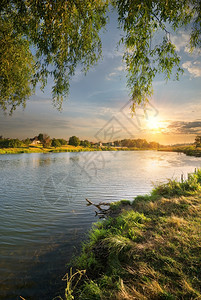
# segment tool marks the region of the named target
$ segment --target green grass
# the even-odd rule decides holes
[[[77,147],[76,147],[68,145],[67,146],[59,147],[55,148],[55,147],[44,148],[40,146],[31,146],[16,148],[0,148],[0,154],[11,154],[30,153],[47,153],[51,152],[55,153],[64,152],[74,152],[93,151],[97,151],[102,149],[92,148],[87,148],[79,146]]]
[[[19,148],[0,148],[0,154],[12,154],[29,153],[39,153],[48,152],[38,147],[21,147]]]
[[[89,300],[123,299],[201,299],[201,208],[201,170],[198,170],[197,174],[193,174],[189,179],[182,183],[170,180],[165,184],[156,186],[150,195],[136,197],[132,203],[125,200],[111,204],[111,217],[95,224],[89,233],[88,239],[83,246],[81,255],[73,261],[77,269],[87,271],[75,289],[71,291],[75,299]]]
[[[201,157],[201,148],[199,147],[194,146],[196,145],[192,145],[188,146],[170,146],[164,147],[159,149],[159,151],[163,151],[176,152],[181,152],[189,156]]]

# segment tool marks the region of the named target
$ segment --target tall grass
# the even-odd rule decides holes
[[[132,203],[125,200],[112,205],[111,213],[116,215],[94,225],[89,234],[88,240],[83,246],[81,254],[74,262],[77,268],[86,270],[86,274],[73,292],[75,299],[89,300],[100,299],[195,299],[201,299],[201,270],[200,266],[201,258],[201,169],[195,174],[191,175],[185,182],[170,180],[164,184],[156,186],[150,195],[136,197]]]
[[[169,197],[173,196],[190,195],[197,193],[201,191],[201,170],[198,169],[196,173],[192,174],[189,174],[188,179],[182,182],[180,182],[176,180],[168,180],[168,182],[164,184],[162,184],[156,185],[152,192],[152,196],[156,195],[157,196],[162,196]]]

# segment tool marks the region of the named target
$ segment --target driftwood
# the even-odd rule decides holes
[[[103,218],[109,213],[110,209],[110,207],[108,209],[104,209],[100,206],[109,206],[111,205],[109,203],[105,202],[101,202],[98,204],[96,204],[92,202],[86,198],[87,204],[87,206],[93,205],[94,206],[97,208],[98,208],[99,212],[95,211],[96,216],[100,217],[98,218]]]

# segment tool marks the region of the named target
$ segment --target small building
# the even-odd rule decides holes
[[[41,143],[38,139],[38,137],[35,137],[29,140],[31,141],[30,145],[35,146],[40,144]]]

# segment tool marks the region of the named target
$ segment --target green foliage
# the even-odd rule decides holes
[[[84,140],[80,142],[80,146],[86,147],[90,148],[88,147],[91,147],[91,144],[88,140]]]
[[[18,139],[2,139],[4,138],[0,139],[0,148],[18,148],[23,146],[24,144],[23,142]]]
[[[33,92],[34,91],[32,81],[34,73],[34,65],[35,63],[34,58],[30,50],[30,45],[28,40],[24,36],[23,32],[17,32],[15,27],[11,19],[1,14],[0,19],[0,108],[5,110],[9,107],[11,114],[16,107],[22,104],[24,108],[26,101]]]
[[[201,172],[199,169],[196,174],[191,174],[187,177],[189,178],[183,182],[180,182],[176,180],[168,180],[168,182],[164,184],[160,184],[156,186],[155,187],[152,192],[152,196],[161,196],[168,197],[177,196],[188,195],[200,192],[201,190]]]
[[[60,141],[59,140],[54,138],[53,140],[52,138],[51,145],[53,147],[60,147],[61,145]]]
[[[74,136],[73,136],[69,138],[69,145],[75,146],[79,146],[80,145],[80,141],[78,137]]]
[[[196,136],[195,141],[196,148],[199,147],[201,147],[201,136]]]
[[[58,140],[62,146],[65,145],[67,145],[67,141],[64,139],[58,139]]]
[[[77,289],[73,293],[76,299],[170,299],[198,299],[201,297],[200,276],[201,276],[199,264],[201,257],[200,247],[201,239],[200,233],[201,227],[201,196],[199,194],[193,197],[164,198],[160,195],[138,196],[132,204],[133,210],[123,211],[119,211],[119,215],[115,217],[111,217],[95,225],[89,235],[89,240],[85,243],[80,257],[77,259],[78,267],[82,267],[83,263],[86,268],[86,276],[84,280]],[[196,174],[185,183],[187,188],[192,187],[192,180],[201,181],[201,169]],[[176,184],[176,193],[178,188]]]
[[[141,102],[146,103],[152,94],[152,82],[157,73],[164,73],[166,79],[169,79],[174,68],[176,68],[176,76],[177,80],[182,72],[180,66],[180,58],[175,49],[175,45],[171,41],[171,37],[167,27],[174,31],[180,27],[185,26],[191,22],[193,23],[192,29],[192,33],[190,41],[192,48],[196,46],[200,46],[200,13],[201,9],[199,0],[192,0],[182,1],[178,0],[168,1],[148,0],[143,2],[139,1],[113,0],[114,4],[118,11],[119,19],[119,23],[125,34],[120,41],[125,45],[126,50],[124,56],[128,73],[128,86],[130,89],[134,105]],[[157,42],[153,41],[157,38]]]
[[[48,135],[44,135],[43,142],[42,143],[44,148],[47,148],[51,146],[51,139]]]
[[[43,138],[44,134],[40,133],[37,138],[38,138],[38,140],[42,143],[43,142]]]
[[[41,82],[42,90],[46,84],[48,76],[53,77],[54,83],[52,90],[53,103],[60,109],[64,96],[68,94],[70,78],[74,75],[75,70],[78,65],[82,67],[83,72],[86,72],[90,66],[94,65],[101,56],[101,43],[99,35],[100,30],[105,26],[106,22],[107,1],[99,0],[95,1],[91,0],[85,1],[80,0],[74,1],[69,0],[65,1],[33,1],[12,0],[3,2],[0,7],[2,28],[8,23],[9,29],[7,33],[4,29],[5,35],[5,39],[1,39],[0,46],[3,66],[7,71],[1,72],[3,92],[1,102],[1,106],[6,109],[12,100],[15,106],[20,103],[20,95],[23,102],[31,93],[31,82],[35,86],[37,82]],[[34,57],[35,61],[33,65],[33,57],[29,50],[30,46],[34,47]],[[21,52],[22,53],[19,62],[12,61]],[[7,78],[7,73],[9,73],[10,85],[3,83]],[[10,46],[11,49],[7,56],[9,59],[3,60]],[[5,64],[12,64],[16,68],[12,69]],[[14,96],[14,91],[18,91],[19,97]],[[12,35],[13,40],[8,42],[9,35]],[[20,75],[23,79],[19,84]],[[13,80],[11,76],[17,74]],[[10,86],[10,90],[5,90]],[[5,101],[2,99],[6,96]],[[33,66],[35,71],[33,74]],[[14,46],[12,51],[12,44]]]
[[[41,133],[38,135],[38,139],[42,144],[44,148],[46,148],[50,147],[52,143],[51,138],[47,135],[49,134],[43,133],[45,134]]]
[[[100,300],[102,299],[101,294],[102,294],[101,291],[100,287],[92,280],[89,281],[91,282],[85,282],[82,292],[80,295],[79,299],[88,300]]]
[[[158,149],[161,145],[159,143],[155,142],[147,142],[146,139],[122,139],[124,140],[114,142],[115,146],[120,147],[124,147],[140,149]]]
[[[0,8],[0,87],[1,91],[0,98],[0,105],[3,110],[10,108],[11,112],[20,104],[25,105],[25,101],[32,93],[35,85],[40,81],[42,90],[47,83],[48,77],[52,77],[54,81],[52,88],[52,96],[54,105],[61,109],[63,97],[69,94],[69,81],[75,73],[76,67],[81,66],[84,73],[98,61],[101,56],[102,46],[99,32],[105,27],[108,19],[106,14],[109,6],[117,9],[119,25],[125,33],[120,41],[125,47],[124,59],[126,66],[129,86],[133,101],[133,110],[136,103],[146,103],[152,94],[152,82],[157,73],[164,73],[167,80],[175,68],[177,80],[182,71],[180,67],[180,59],[171,40],[170,30],[175,31],[190,24],[191,30],[189,45],[191,49],[201,46],[200,32],[201,28],[200,15],[201,9],[199,0],[188,0],[182,1],[178,0],[166,1],[151,0],[139,1],[115,0],[101,0],[53,1],[11,0],[2,2]]]
[[[131,202],[128,200],[126,200],[124,199],[119,201],[113,202],[110,204],[110,209],[114,210],[118,210],[121,206],[131,205]]]
[[[23,141],[26,146],[30,146],[28,145],[31,144],[31,142],[30,138],[27,138]]]

